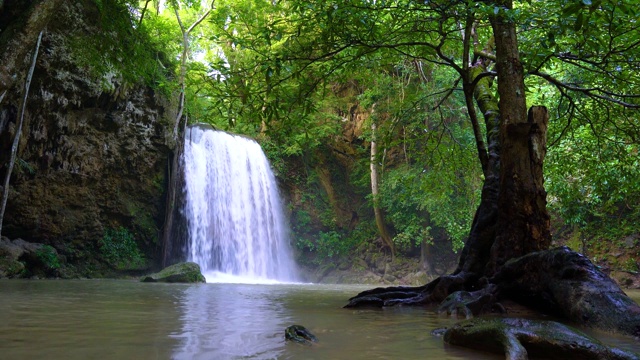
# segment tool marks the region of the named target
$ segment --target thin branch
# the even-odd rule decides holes
[[[145,3],[143,10],[142,10],[140,18],[138,22],[137,28],[139,29],[143,21],[144,17],[146,13],[146,11],[151,0],[147,0]]]
[[[453,86],[443,92],[445,92],[445,94],[435,106],[433,106],[431,110],[434,110],[440,107],[453,92],[457,87],[457,86],[462,78],[463,77],[458,77],[454,83]]]
[[[24,120],[24,115],[30,86],[41,42],[43,31],[40,31],[37,41],[28,75],[26,79],[23,99],[19,118],[19,122],[15,132],[13,144],[12,143],[10,162],[5,177],[2,200],[2,203],[0,207],[0,236],[1,234],[4,215],[8,198],[9,188],[9,184],[17,153],[17,151],[21,135],[21,132]]]
[[[496,60],[496,55],[483,50],[474,50],[474,56],[479,57],[485,58],[487,59],[495,62]]]
[[[195,22],[187,29],[187,33],[189,33],[198,25],[209,15],[212,10],[214,6],[215,0],[211,2],[211,5],[209,9]]]
[[[573,85],[568,84],[561,81],[546,73],[535,71],[528,74],[538,76],[548,81],[557,87],[561,87],[565,89],[582,93],[590,97],[599,99],[614,103],[622,106],[626,108],[635,109],[640,109],[640,105],[630,103],[613,98],[612,96],[619,96],[624,97],[624,95],[620,95],[611,93],[608,93],[609,96],[602,95],[595,93],[595,91],[604,92],[600,89],[596,88],[585,88]]]

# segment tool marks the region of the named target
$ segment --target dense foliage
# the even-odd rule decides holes
[[[213,3],[213,11],[190,38],[192,46],[187,76],[186,110],[191,122],[209,122],[216,127],[256,137],[262,143],[279,175],[301,194],[291,204],[293,226],[298,247],[324,259],[344,254],[363,242],[373,241],[373,201],[379,201],[396,245],[407,253],[436,236],[444,237],[454,251],[462,247],[476,208],[483,179],[477,149],[482,133],[475,135],[461,83],[470,84],[467,74],[468,60],[491,59],[492,44],[489,16],[508,10],[486,2],[430,1],[303,1],[221,0]],[[530,104],[546,105],[551,111],[546,179],[550,208],[568,225],[582,227],[595,224],[617,229],[616,237],[635,230],[629,225],[640,219],[638,146],[640,131],[639,101],[640,39],[635,6],[631,1],[567,0],[529,1],[518,3],[507,15],[518,24],[521,55],[524,63]],[[210,4],[170,2],[165,10],[158,6],[141,20],[137,30],[156,35],[165,66],[177,66],[177,62],[165,60],[179,58],[181,35],[172,9],[178,8],[183,19],[196,19]],[[369,183],[369,151],[372,121],[376,122],[380,150],[375,161],[382,171],[380,199],[372,199]],[[348,226],[331,191],[368,198],[358,206],[359,224]],[[333,184],[328,184],[322,168],[332,168]],[[131,6],[146,9],[149,0]],[[336,167],[342,157],[350,160],[345,164]],[[491,67],[482,75],[496,75]]]
[[[99,243],[99,249],[103,258],[108,264],[116,269],[129,269],[141,266],[145,263],[144,257],[137,244],[132,233],[125,228],[121,227],[114,229],[107,229]]]

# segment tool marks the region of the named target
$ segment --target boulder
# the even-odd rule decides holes
[[[178,263],[165,268],[157,273],[145,276],[140,280],[143,282],[155,282],[178,283],[206,283],[206,278],[202,275],[200,267],[198,264],[191,262],[181,262],[183,263]]]
[[[285,329],[285,340],[292,341],[302,344],[307,345],[311,345],[315,342],[319,342],[316,336],[315,336],[309,331],[304,327],[300,325],[291,325]]]
[[[11,240],[5,236],[0,239],[0,278],[31,277],[55,277],[59,276],[58,270],[62,267],[61,258],[54,247],[38,243],[32,243],[19,239]]]

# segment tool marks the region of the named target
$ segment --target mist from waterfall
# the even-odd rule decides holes
[[[188,237],[187,246],[188,259],[199,264],[208,282],[232,282],[251,283],[296,282],[296,269],[289,243],[289,232],[276,182],[268,161],[259,144],[253,140],[200,126],[193,126],[186,130],[184,152],[185,199],[183,211],[187,224]]]

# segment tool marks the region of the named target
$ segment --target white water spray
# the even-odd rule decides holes
[[[290,251],[288,231],[275,179],[268,162],[259,144],[252,140],[199,126],[193,126],[186,133],[184,152],[185,196],[184,212],[188,228],[188,260],[198,263],[209,282],[242,282],[259,283],[296,281],[296,268]]]

